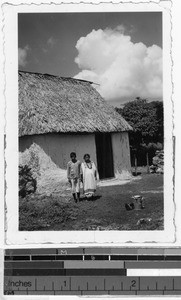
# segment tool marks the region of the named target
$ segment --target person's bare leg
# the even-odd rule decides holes
[[[78,192],[77,195],[77,200],[79,203],[80,199],[80,192]]]
[[[75,202],[77,202],[76,193],[74,193],[72,194]]]

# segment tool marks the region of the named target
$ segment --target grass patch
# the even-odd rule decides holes
[[[65,223],[69,220],[73,220],[76,218],[78,209],[74,203],[63,203],[56,197],[51,196],[40,200],[36,198],[31,200],[31,197],[24,199],[20,199],[19,212],[20,210],[20,223],[19,230],[33,231],[34,230],[48,230],[57,224]]]
[[[24,199],[20,198],[19,205],[19,230],[33,231],[34,230],[164,230],[163,213],[163,175],[147,174],[142,173],[141,179],[137,179],[124,185],[104,187],[100,187],[97,191],[98,198],[97,196],[94,201],[85,201],[83,198],[81,202],[75,204],[71,198],[70,200],[71,195],[65,196],[58,195],[44,196],[43,198],[35,194],[33,197],[29,196]],[[141,194],[145,199],[145,209],[128,211],[125,208],[125,203],[129,203],[132,202],[131,196]],[[141,219],[148,219],[151,221],[146,221],[140,222]]]

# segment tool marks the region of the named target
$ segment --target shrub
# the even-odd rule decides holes
[[[19,197],[20,195],[23,199],[26,195],[33,193],[35,193],[37,186],[37,182],[35,178],[33,178],[31,170],[27,165],[23,165],[25,166],[19,166]]]

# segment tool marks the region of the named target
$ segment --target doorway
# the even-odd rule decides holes
[[[109,133],[96,133],[95,136],[96,146],[98,170],[99,174],[99,178],[102,179],[110,178],[114,177],[113,157],[112,147],[112,143],[111,134]]]

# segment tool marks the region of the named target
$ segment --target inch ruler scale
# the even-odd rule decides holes
[[[181,295],[181,249],[145,248],[93,248],[72,248],[16,249],[6,249],[4,255],[4,295],[14,295]]]

